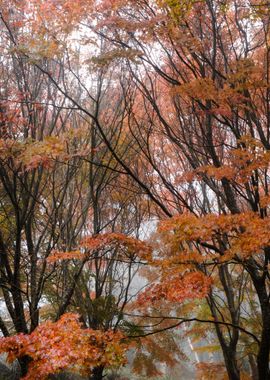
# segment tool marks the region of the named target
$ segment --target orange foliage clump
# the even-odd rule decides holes
[[[182,302],[187,299],[204,298],[209,291],[211,284],[211,279],[200,272],[192,272],[187,274],[182,277],[178,276],[168,277],[161,283],[154,284],[147,288],[145,292],[140,294],[138,298],[138,304],[144,304],[147,302],[151,302],[151,303],[162,300],[166,300],[172,302]]]
[[[82,260],[90,257],[90,256],[94,251],[106,249],[107,250],[116,249],[118,253],[118,259],[132,258],[138,256],[143,259],[149,258],[151,254],[151,248],[144,242],[138,239],[133,238],[120,233],[107,233],[98,235],[85,237],[80,244],[82,251],[78,250],[67,252],[52,251],[51,255],[48,257],[47,262],[51,264],[59,260],[68,260],[77,259]]]
[[[51,264],[52,264],[58,261],[59,260],[68,260],[75,259],[82,260],[85,256],[81,251],[77,250],[73,251],[66,252],[56,251],[52,251],[51,255],[47,258],[47,262]]]
[[[9,361],[27,356],[32,359],[29,365],[28,373],[23,380],[45,380],[51,374],[67,370],[84,374],[89,374],[94,367],[103,365],[110,366],[119,366],[125,363],[124,350],[124,346],[121,342],[123,335],[119,332],[94,330],[87,328],[82,328],[78,314],[66,313],[56,322],[49,321],[42,324],[38,327],[29,335],[20,334],[10,337],[0,339],[0,353],[7,352]]]
[[[226,234],[228,243],[226,248],[220,247],[219,251],[211,251],[211,249],[201,257],[206,261],[212,259],[217,260],[221,262],[228,261],[235,257],[239,259],[243,259],[255,254],[261,253],[263,248],[270,244],[269,230],[270,224],[270,218],[267,217],[263,219],[256,212],[242,212],[244,213],[233,215],[223,215],[211,214],[201,217],[197,217],[192,214],[182,214],[164,221],[160,224],[159,231],[163,236],[163,240],[169,248],[172,255],[177,256],[177,259],[182,262],[188,258],[187,251],[193,252],[196,247],[189,248],[189,243],[209,243],[215,244],[219,237]]]
[[[151,252],[151,248],[144,242],[138,239],[130,237],[124,234],[120,233],[106,233],[102,234],[92,237],[86,237],[82,242],[82,246],[89,249],[97,249],[107,247],[114,247],[120,250],[124,255],[128,256],[137,255],[143,257],[148,257]]]

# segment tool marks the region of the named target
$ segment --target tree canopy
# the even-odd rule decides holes
[[[9,1],[1,0],[0,71],[0,294],[4,306],[0,314],[1,352],[7,352],[10,359],[19,358],[24,379],[46,379],[50,374],[68,370],[84,373],[96,380],[101,379],[108,368],[125,364],[124,353],[132,346],[134,370],[157,376],[160,362],[172,366],[183,359],[181,340],[187,338],[204,345],[196,349],[212,354],[218,350],[222,356],[222,362],[200,362],[197,367],[198,378],[270,380],[269,356],[270,350],[270,239],[269,235],[270,91],[270,2],[258,0],[150,0],[49,0]]]

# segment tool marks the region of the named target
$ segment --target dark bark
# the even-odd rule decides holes
[[[228,326],[227,334],[224,334],[220,324],[216,324],[215,327],[218,339],[221,347],[228,376],[229,380],[240,380],[240,373],[237,362],[237,347],[239,336],[239,330],[236,328],[229,328]],[[231,323],[236,326],[239,325],[239,306],[236,302],[236,296],[233,291],[233,287],[232,280],[229,273],[228,266],[226,264],[219,267],[219,277],[224,291],[231,320]],[[208,301],[209,306],[212,314],[215,320],[218,320],[219,314],[223,318],[221,309],[220,311],[211,292]]]
[[[20,357],[19,361],[21,369],[21,375],[22,377],[26,375],[28,371],[28,367],[30,362],[31,362],[31,358],[27,356],[25,356],[21,358]]]
[[[222,347],[223,357],[224,355],[224,360],[228,376],[229,380],[240,380],[240,372],[237,365],[236,353],[235,350],[230,350],[230,348],[226,347]]]
[[[90,377],[89,380],[102,380],[103,378],[103,374],[104,368],[103,366],[99,366],[94,368]]]
[[[270,380],[269,360],[270,346],[270,312],[269,307],[267,311],[266,310],[266,315],[263,315],[263,325],[261,337],[261,342],[259,347],[259,351],[257,356],[258,378],[260,380]]]
[[[252,258],[246,263],[246,267],[250,275],[257,293],[259,300],[261,310],[262,328],[259,347],[257,357],[258,379],[261,380],[270,380],[269,358],[270,350],[270,309],[268,289],[267,280],[265,274],[261,275],[257,268],[253,259]],[[266,258],[269,257],[269,248],[265,249]],[[268,260],[265,262],[268,263]]]
[[[224,359],[224,361],[228,376],[229,380],[240,380],[240,373],[239,369],[237,365],[236,351],[236,347],[237,347],[235,343],[231,342],[228,345],[226,342],[224,336],[220,327],[218,324],[215,324],[215,327],[218,339],[220,344]],[[215,317],[215,312],[213,312],[213,307],[210,306],[210,307]]]
[[[259,380],[258,375],[258,370],[256,361],[255,356],[250,354],[248,357],[248,359],[251,371],[252,376],[252,380]]]

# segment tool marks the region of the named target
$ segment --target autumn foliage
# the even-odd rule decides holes
[[[241,260],[246,258],[255,253],[259,254],[270,243],[268,231],[269,231],[269,218],[262,219],[257,213],[249,211],[234,215],[221,215],[209,214],[199,218],[194,215],[190,214],[176,216],[168,220],[161,223],[159,230],[163,237],[164,242],[170,251],[168,260],[179,264],[184,261],[189,261],[190,263],[211,262],[224,262],[229,261],[235,258]],[[226,247],[218,246],[214,244],[225,234],[228,238],[228,243]],[[195,243],[203,245],[209,249],[203,254],[199,253]]]
[[[160,300],[176,303],[181,303],[188,300],[193,299],[198,299],[206,297],[210,289],[211,279],[199,272],[192,272],[187,274],[182,277],[180,275],[176,276],[171,276],[167,275],[161,283],[154,284],[147,288],[144,292],[139,295],[138,299],[138,303],[143,305],[149,303],[154,303],[162,301]]]
[[[6,309],[0,314],[1,352],[8,352],[9,361],[18,358],[26,378],[46,378],[49,374],[66,370],[96,375],[95,380],[102,379],[104,368],[124,364],[122,338],[129,335],[137,344],[136,369],[141,359],[146,373],[159,374],[153,363],[161,360],[155,335],[161,337],[160,347],[169,346],[166,333],[170,328],[187,323],[185,334],[203,349],[213,358],[217,350],[221,357],[214,363],[201,362],[197,367],[198,377],[237,380],[250,377],[254,380],[270,380],[269,356],[270,352],[270,194],[270,5],[269,0],[150,0],[0,0],[0,52],[3,57],[0,66],[0,296]],[[164,354],[170,367],[178,360]]]
[[[32,380],[36,379],[43,380],[47,379],[48,375],[57,373],[66,370],[77,373],[85,374],[89,374],[94,367],[99,366],[117,367],[125,363],[125,345],[120,343],[124,336],[120,332],[92,330],[88,328],[84,328],[79,321],[79,315],[70,313],[66,313],[56,322],[45,322],[38,327],[29,335],[25,335],[21,334],[0,340],[0,353],[6,352],[8,355],[7,359],[11,362],[26,356],[31,359],[27,375],[23,378],[26,380]]]
[[[81,250],[76,250],[68,252],[53,251],[47,259],[47,262],[51,264],[60,260],[70,260],[74,259],[85,260],[90,260],[95,252],[99,252],[101,261],[103,256],[106,261],[106,251],[110,251],[114,249],[117,251],[117,260],[133,259],[134,261],[138,256],[138,259],[145,260],[151,256],[151,247],[143,241],[125,235],[120,233],[108,233],[106,234],[100,234],[96,236],[92,236],[84,237],[80,244]]]

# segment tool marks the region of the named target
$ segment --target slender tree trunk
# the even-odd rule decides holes
[[[254,356],[250,354],[248,358],[250,367],[251,368],[252,380],[259,380],[258,375],[258,370],[256,361]]]
[[[216,332],[222,351],[224,359],[224,362],[229,380],[240,380],[240,372],[237,363],[237,345],[239,337],[239,331],[236,329],[231,329],[229,336],[227,338],[226,336],[220,326],[221,325],[216,324],[215,326]],[[219,267],[219,277],[222,284],[225,293],[229,311],[230,311],[231,322],[235,325],[239,325],[239,316],[235,302],[234,295],[232,291],[232,285],[230,275],[228,269],[226,265]],[[215,320],[218,320],[218,312],[216,304],[213,297],[212,293],[210,293],[208,298],[209,302],[209,306],[212,314]]]
[[[269,362],[270,342],[270,316],[268,315],[266,319],[267,319],[267,324],[266,326],[264,322],[263,324],[263,329],[261,337],[261,343],[259,349],[259,351],[257,357],[258,375],[258,379],[261,380],[270,380]]]
[[[94,368],[89,380],[102,380],[103,378],[103,372],[104,368],[103,366],[99,366]]]
[[[259,380],[270,380],[269,358],[270,350],[270,305],[269,300],[270,294],[269,294],[266,282],[266,276],[260,276],[257,271],[254,270],[254,264],[251,258],[247,264],[248,270],[250,274],[255,288],[259,299],[261,309],[262,321],[262,330],[260,340],[259,348],[257,357],[258,377]],[[266,255],[269,263],[270,253],[268,247],[266,251]]]
[[[231,351],[231,353],[229,349],[225,349],[227,350],[223,350],[223,354],[226,368],[229,380],[240,380],[240,372],[237,366],[237,362],[235,352]]]
[[[19,359],[19,361],[21,369],[21,376],[23,377],[27,374],[28,370],[28,367],[31,360],[31,358],[27,356],[23,356],[23,357]]]

